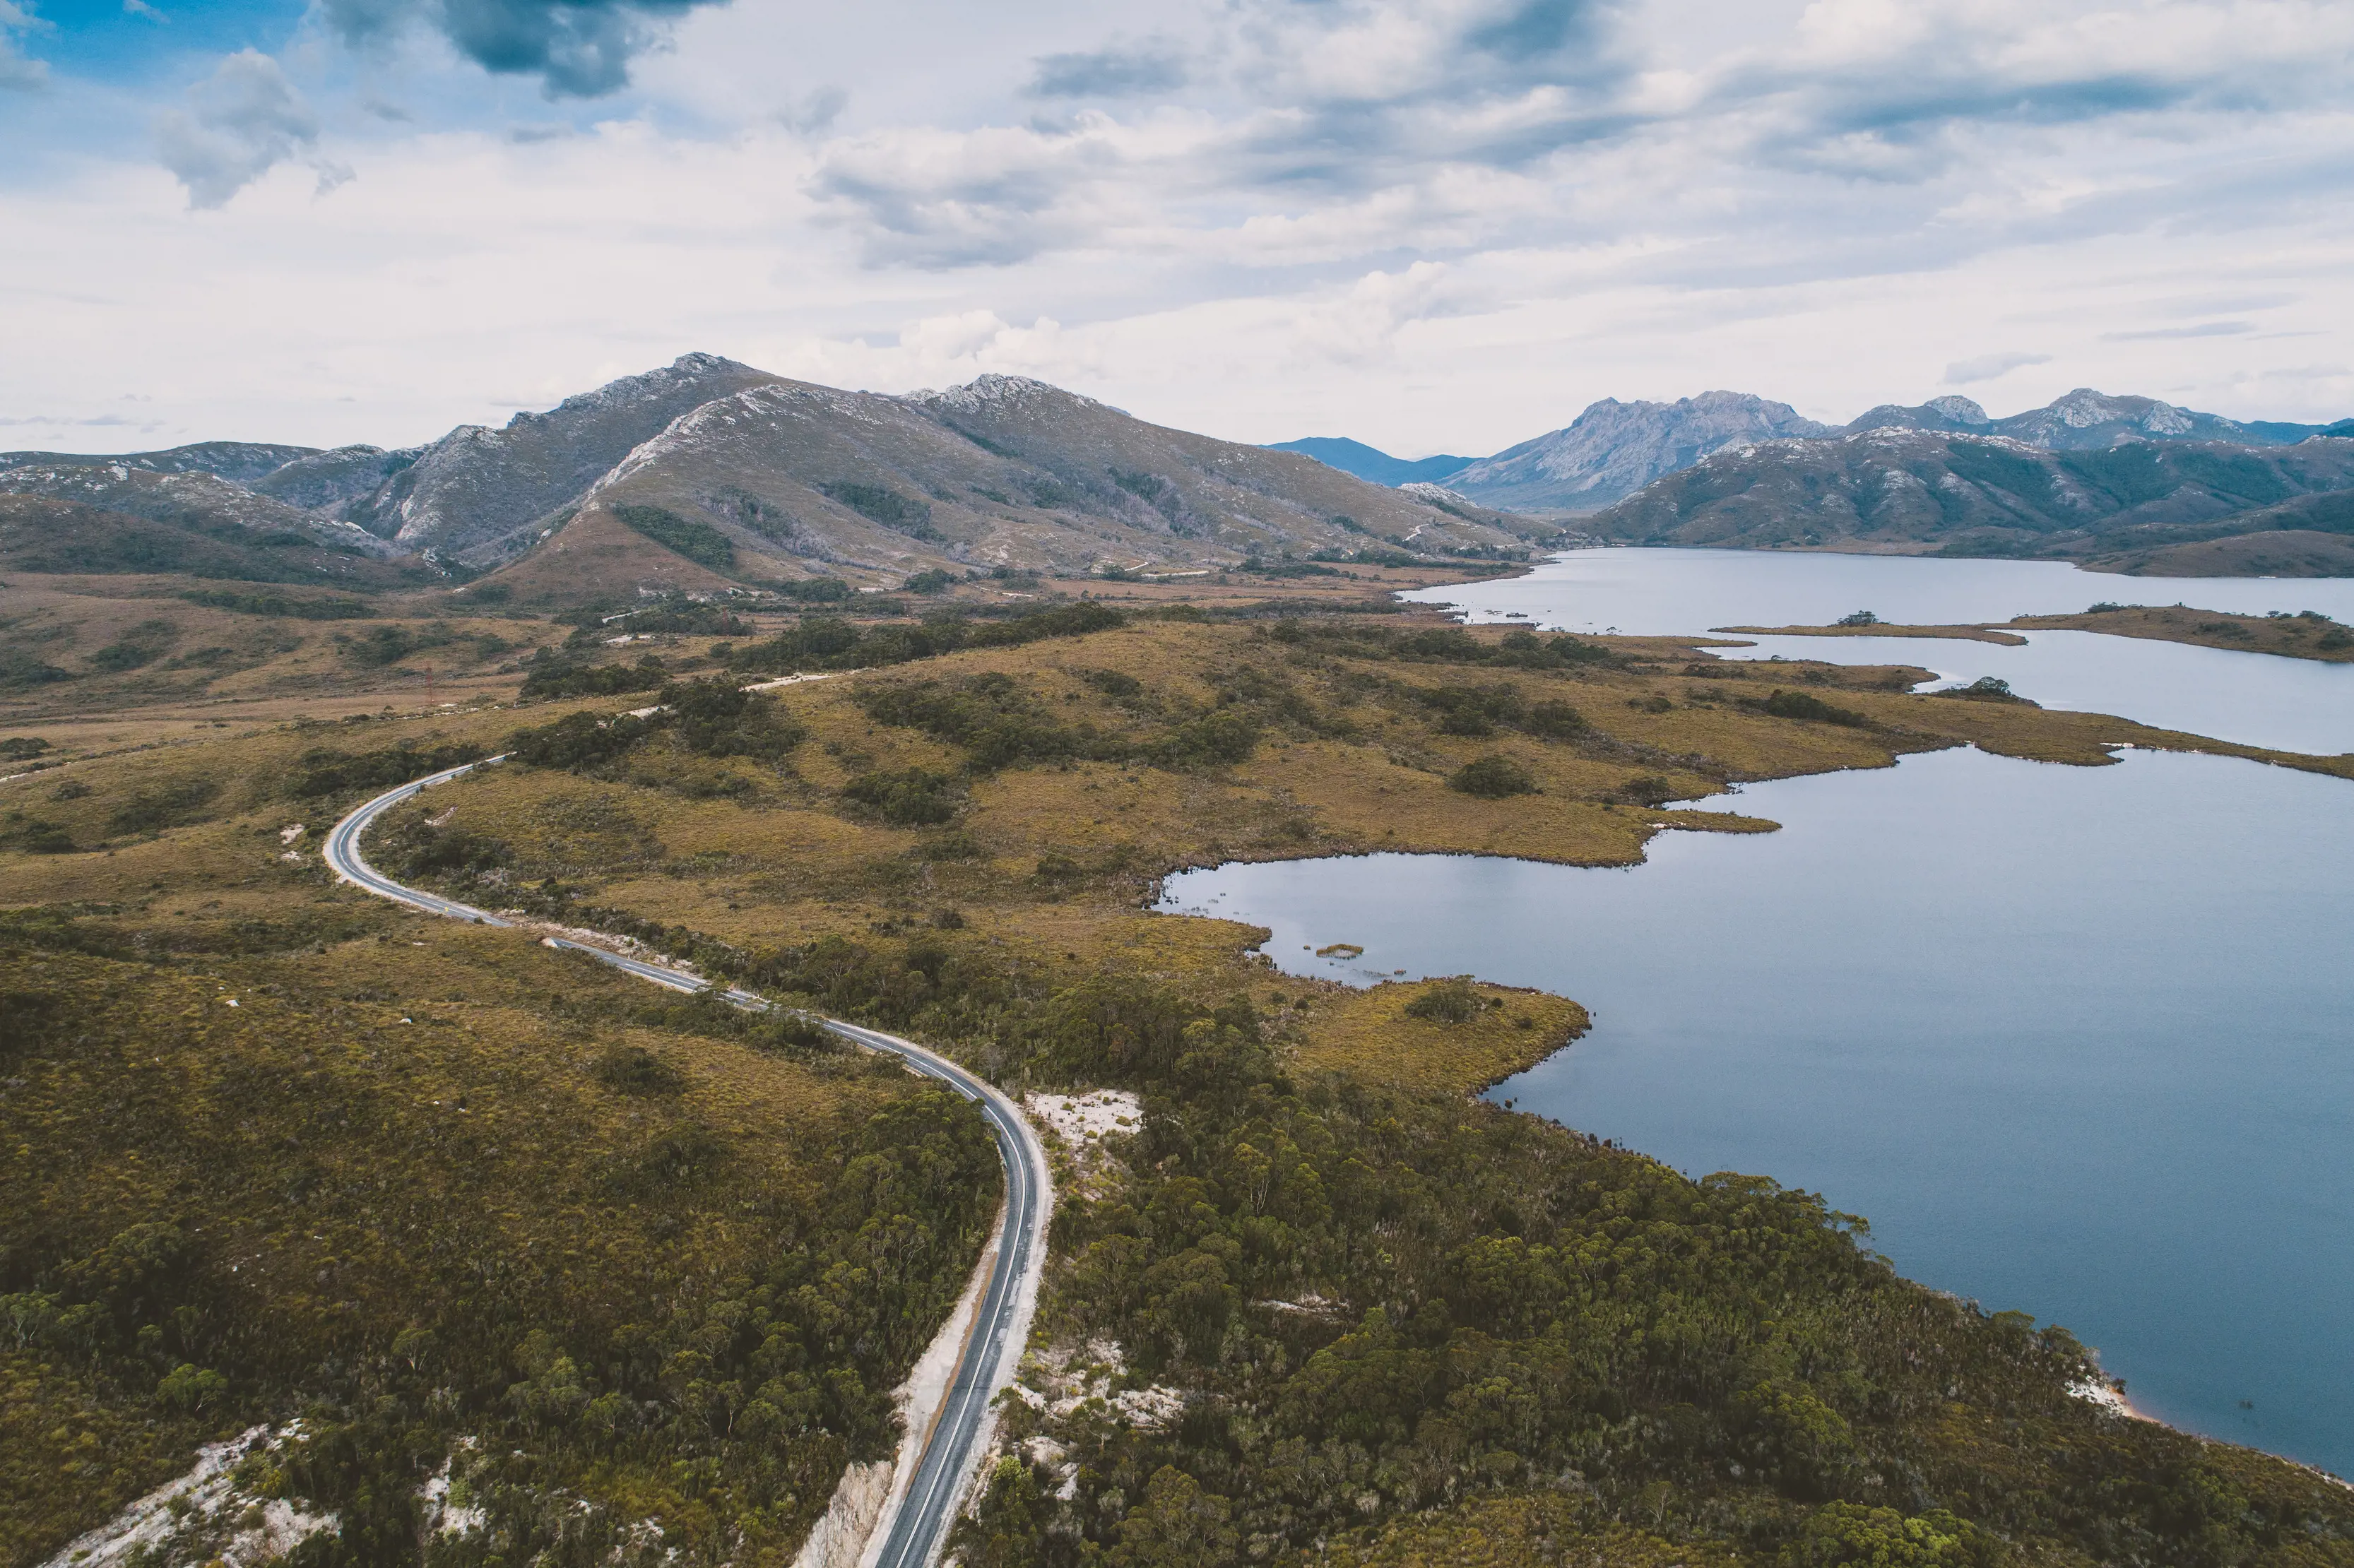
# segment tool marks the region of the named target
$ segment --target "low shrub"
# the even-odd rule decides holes
[[[668,1096],[679,1093],[684,1086],[684,1075],[670,1063],[638,1045],[615,1045],[600,1054],[590,1068],[592,1077],[619,1093],[638,1096]]]
[[[1826,723],[1847,727],[1872,728],[1872,721],[1861,714],[1837,706],[1808,694],[1776,689],[1765,699],[1744,699],[1744,705],[1775,716],[1797,720]]]
[[[1432,981],[1403,1009],[1407,1017],[1450,1024],[1469,1022],[1489,1006],[1466,975]]]
[[[885,822],[899,826],[927,826],[948,822],[956,815],[962,800],[954,780],[948,775],[919,768],[895,771],[871,771],[850,779],[841,789],[842,799],[866,809]]]
[[[1491,754],[1465,764],[1447,779],[1448,788],[1480,799],[1499,799],[1538,792],[1539,785],[1526,768],[1506,757]]]

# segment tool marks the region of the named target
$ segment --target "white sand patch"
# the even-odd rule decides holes
[[[841,671],[795,674],[746,685],[738,689],[748,693],[764,692],[790,685],[840,678],[845,675],[862,673],[857,671]]]
[[[1032,1123],[1044,1130],[1048,1146],[1067,1156],[1070,1182],[1085,1199],[1098,1197],[1109,1187],[1119,1146],[1118,1141],[1142,1130],[1141,1104],[1133,1093],[1116,1090],[1101,1090],[1081,1095],[1034,1093],[1024,1097],[1023,1107]]]
[[[480,1532],[488,1524],[486,1510],[477,1506],[451,1502],[452,1461],[446,1458],[440,1469],[426,1482],[419,1494],[423,1502],[423,1533],[429,1537],[446,1536],[461,1539]],[[472,1439],[464,1446],[472,1447]]]
[[[1120,1387],[1129,1377],[1122,1347],[1111,1339],[1096,1339],[1078,1351],[1042,1351],[1030,1358],[1030,1375],[1044,1386],[1041,1393],[1023,1392],[1023,1399],[1053,1418],[1066,1419],[1091,1406],[1097,1406],[1126,1425],[1147,1430],[1161,1430],[1181,1417],[1187,1402],[1183,1391],[1157,1383],[1138,1387]]]
[[[208,1549],[192,1555],[233,1568],[280,1559],[308,1536],[338,1526],[336,1514],[312,1515],[282,1499],[252,1497],[239,1491],[234,1467],[251,1452],[271,1453],[302,1434],[299,1420],[274,1431],[258,1425],[228,1441],[202,1446],[193,1469],[128,1506],[111,1520],[75,1540],[45,1563],[42,1568],[115,1568],[183,1544]]]
[[[1117,1090],[1102,1090],[1078,1096],[1034,1093],[1024,1097],[1024,1109],[1077,1151],[1108,1137],[1137,1132],[1142,1125],[1141,1103],[1134,1093]]]

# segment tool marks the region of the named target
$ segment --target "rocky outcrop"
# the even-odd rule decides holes
[[[1782,438],[1829,434],[1830,428],[1801,416],[1790,406],[1746,394],[1712,391],[1670,403],[1604,399],[1589,406],[1572,424],[1465,467],[1445,479],[1448,487],[1486,505],[1528,512],[1590,512],[1610,504],[1650,483],[1719,451]]]
[[[1918,407],[1880,406],[1850,421],[1843,434],[1886,427],[1998,435],[2051,450],[2100,450],[2136,441],[2225,442],[2253,446],[2293,445],[2324,430],[2324,427],[2266,421],[2238,421],[2140,397],[2106,395],[2092,388],[2077,388],[2042,408],[1996,419],[1971,399],[1959,397],[1938,397]]]

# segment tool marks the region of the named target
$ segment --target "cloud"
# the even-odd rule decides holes
[[[1342,364],[1366,364],[1386,358],[1394,348],[1401,329],[1409,323],[1452,313],[1447,290],[1448,268],[1427,260],[1416,262],[1397,273],[1376,270],[1360,278],[1343,297],[1305,311],[1294,325],[1294,343],[1306,353]]]
[[[189,108],[166,111],[156,121],[155,132],[161,159],[186,188],[192,208],[216,209],[281,162],[316,143],[320,120],[272,58],[248,48],[221,60],[211,78],[188,90]]]
[[[2104,342],[2190,339],[2208,337],[2244,335],[2256,330],[2253,323],[2241,321],[2222,321],[2181,327],[2105,333],[2101,335]]]
[[[122,0],[122,10],[125,15],[139,16],[159,24],[168,24],[171,19],[168,15],[146,0]]]
[[[16,35],[49,26],[12,0],[0,0],[0,90],[31,90],[44,86],[48,79],[48,63],[21,54]]]
[[[1187,74],[1184,61],[1172,46],[1163,44],[1141,48],[1052,54],[1036,58],[1034,77],[1024,90],[1030,96],[1043,98],[1116,98],[1163,91],[1183,85]]]
[[[1013,264],[1104,228],[1104,185],[1140,160],[1134,141],[1100,118],[1088,115],[1068,129],[995,128],[967,133],[904,130],[829,143],[810,180],[810,191],[836,218],[863,231],[864,248],[871,263],[937,267]]]
[[[1943,379],[1944,385],[1961,386],[1997,379],[2018,368],[2052,363],[2051,355],[2014,351],[1995,353],[1952,363],[1946,366]]]
[[[0,427],[41,427],[59,429],[105,428],[123,428],[147,431],[161,428],[161,422],[151,418],[136,418],[112,414],[96,417],[78,418],[56,416],[0,417]]]
[[[632,60],[666,41],[671,25],[697,7],[727,4],[727,0],[322,0],[320,13],[333,32],[355,47],[384,43],[417,27],[434,31],[473,63],[493,73],[537,77],[549,98],[604,96],[627,86]]]

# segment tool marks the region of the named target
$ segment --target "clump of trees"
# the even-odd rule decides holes
[[[1744,697],[1738,700],[1743,706],[1777,717],[1824,723],[1845,727],[1864,728],[1876,727],[1870,717],[1856,711],[1838,706],[1807,693],[1777,689],[1763,699]]]
[[[779,763],[806,737],[806,729],[769,694],[743,691],[732,679],[705,678],[664,684],[652,714],[601,715],[585,710],[545,725],[517,730],[507,738],[506,751],[524,764],[590,774],[610,767],[656,736],[667,736],[684,752],[711,758],[740,758]]]
[[[1449,1024],[1460,1024],[1472,1021],[1489,1007],[1489,1002],[1474,986],[1469,976],[1458,976],[1430,982],[1403,1010],[1407,1017]]]
[[[1471,760],[1447,777],[1448,788],[1481,799],[1494,800],[1538,792],[1540,787],[1530,770],[1511,758],[1492,754]]]

